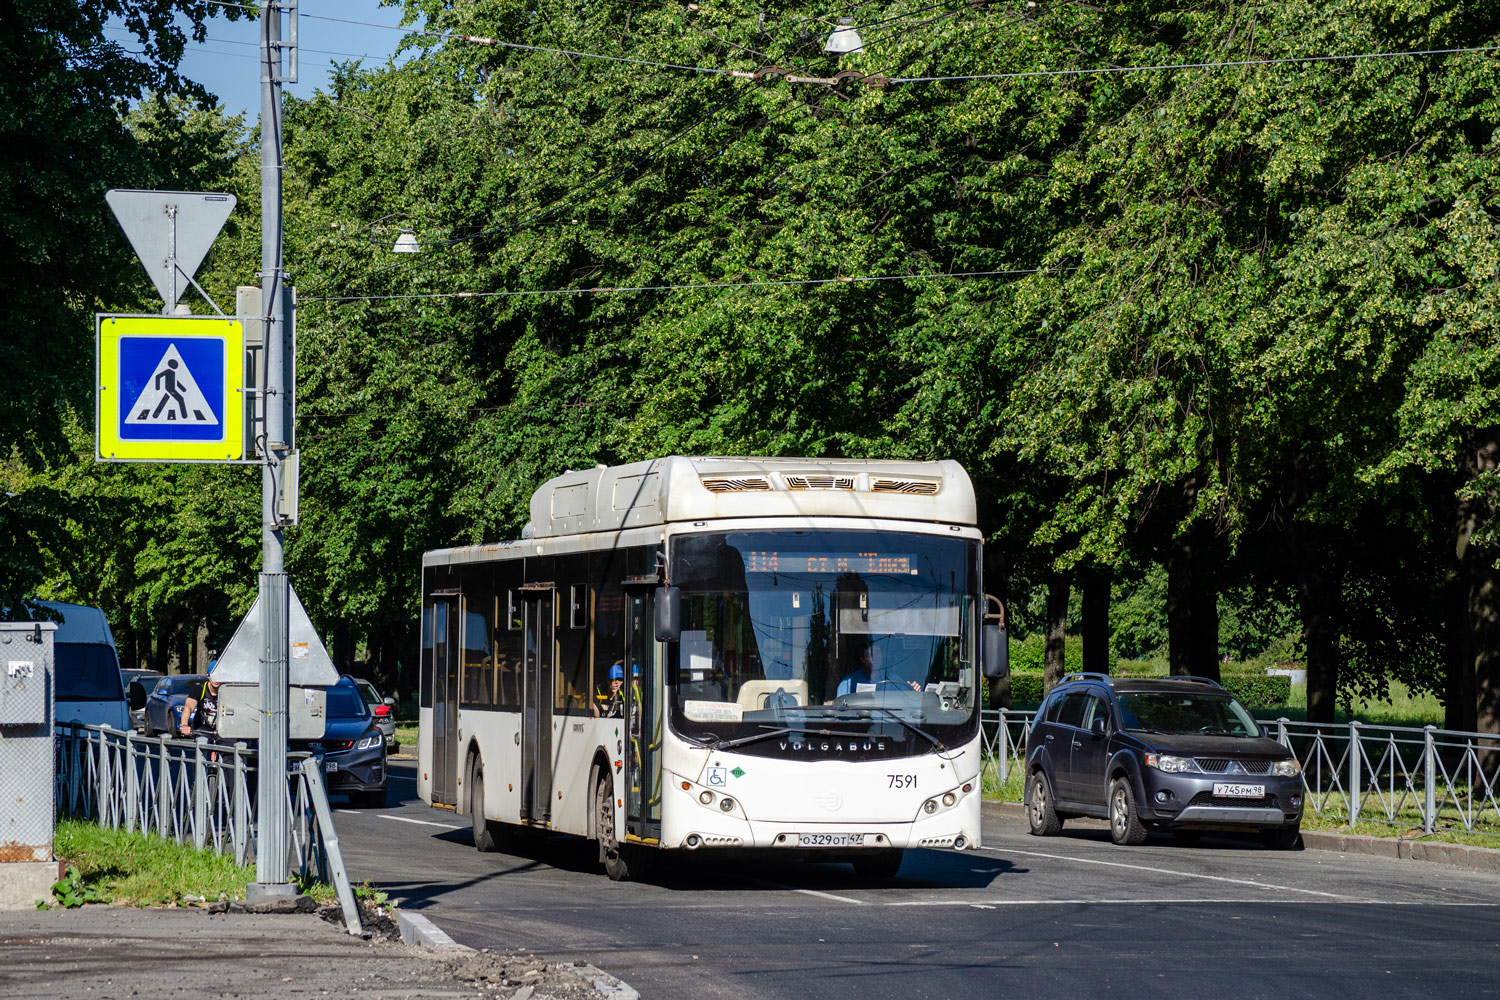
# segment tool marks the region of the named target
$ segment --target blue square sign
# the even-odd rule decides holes
[[[197,441],[221,440],[224,435],[224,341],[218,338],[155,336],[126,336],[119,339],[120,381],[119,437],[123,440]]]

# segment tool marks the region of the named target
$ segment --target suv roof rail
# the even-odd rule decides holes
[[[1111,682],[1113,678],[1108,674],[1088,672],[1078,672],[1066,674],[1059,680],[1058,684],[1081,680],[1097,680],[1107,682]]]
[[[1170,675],[1165,679],[1197,682],[1209,684],[1215,687],[1222,689],[1222,684],[1218,681],[1205,676],[1195,675],[1187,674],[1189,675]]]

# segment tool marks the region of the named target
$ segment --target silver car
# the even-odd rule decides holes
[[[350,678],[357,687],[373,718],[377,728],[385,739],[385,752],[388,754],[396,752],[394,706],[396,701],[392,698],[383,698],[373,684],[366,679],[343,675]]]

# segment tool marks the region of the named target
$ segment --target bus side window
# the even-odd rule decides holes
[[[587,713],[589,708],[589,629],[574,626],[574,622],[580,620],[587,624],[590,589],[586,583],[564,582],[588,579],[588,555],[557,556],[556,565],[559,579],[556,595],[561,607],[557,616],[559,627],[556,632],[557,656],[554,702],[555,709],[572,713]],[[581,617],[573,606],[574,600],[581,604]]]

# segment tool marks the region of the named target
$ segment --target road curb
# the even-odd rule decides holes
[[[398,924],[403,942],[415,946],[447,949],[458,951],[473,951],[473,949],[455,942],[452,938],[421,914],[397,910]]]
[[[1490,872],[1500,872],[1500,849],[1443,843],[1339,833],[1334,831],[1303,830],[1301,835],[1306,849],[1416,861]],[[1025,818],[1024,805],[1011,802],[998,802],[991,800],[983,804],[983,811],[997,813],[1008,818]]]
[[[573,971],[585,977],[602,993],[610,1000],[640,1000],[640,994],[630,985],[592,965],[587,965],[580,967],[575,967]]]

